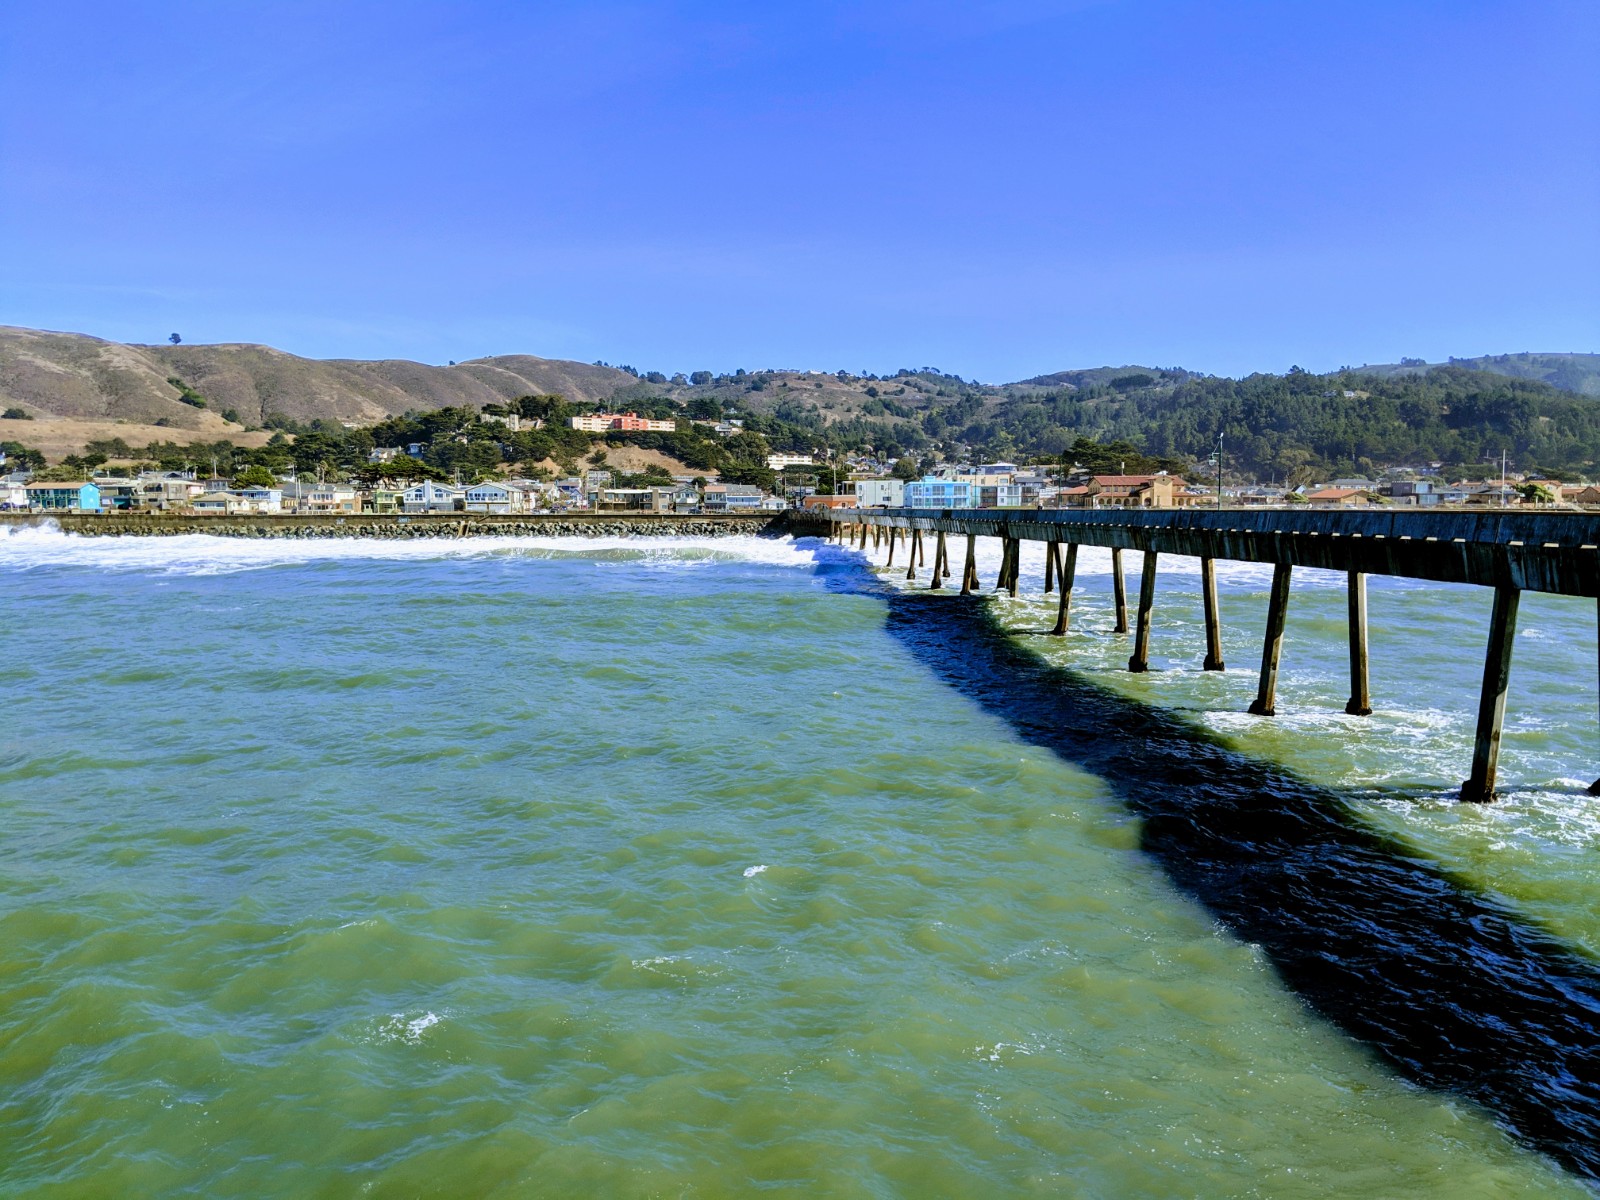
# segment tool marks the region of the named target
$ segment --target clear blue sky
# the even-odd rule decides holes
[[[0,27],[0,323],[84,331],[121,340],[260,341],[314,357],[406,357],[435,362],[517,351],[670,370],[794,367],[883,371],[925,364],[994,382],[1067,367],[1134,362],[1230,373],[1531,349],[1600,351],[1600,3],[1590,0],[870,0],[851,2],[339,3],[8,0]]]

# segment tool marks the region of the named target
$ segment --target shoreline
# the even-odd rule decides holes
[[[0,528],[52,527],[81,536],[123,537],[205,535],[241,538],[450,538],[495,536],[612,537],[689,536],[693,537],[782,536],[825,536],[829,528],[827,520],[792,511],[743,515],[646,514],[606,514],[494,515],[461,513],[404,515],[394,514],[203,516],[178,514],[0,513]]]

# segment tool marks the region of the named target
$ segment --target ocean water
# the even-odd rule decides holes
[[[1106,722],[1073,735],[1112,746],[1149,712],[1238,757],[1336,795],[1345,819],[1409,862],[1499,906],[1582,968],[1600,953],[1599,803],[1593,604],[1526,597],[1497,806],[1454,804],[1469,753],[1487,599],[1470,591],[1372,581],[1374,716],[1344,717],[1343,579],[1297,573],[1276,719],[1249,719],[1267,576],[1247,566],[1221,568],[1228,672],[1201,673],[1197,564],[1161,561],[1150,675],[1126,674],[1127,637],[1110,634],[1108,555],[1082,553],[1071,635],[1042,639],[1054,604],[1038,594],[1043,551],[1028,549],[1022,597],[930,602],[864,556],[820,541],[471,539],[448,543],[74,538],[46,529],[0,536],[7,709],[0,744],[0,1191],[5,1196],[699,1196],[1487,1197],[1589,1195],[1582,1164],[1527,1135],[1527,1114],[1424,1082],[1389,1045],[1357,1035],[1196,874],[1183,869],[1137,790],[1160,791],[1161,742],[1131,776],[1049,744],[1028,719],[1055,711],[992,666],[990,643],[1068,676]]]

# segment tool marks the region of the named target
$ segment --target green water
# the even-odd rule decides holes
[[[886,630],[883,600],[839,588],[833,550],[789,543],[249,543],[197,538],[106,541],[27,533],[0,542],[9,602],[0,642],[12,682],[0,756],[0,1192],[8,1196],[901,1196],[1490,1197],[1588,1194],[1462,1101],[1409,1087],[1288,995],[1258,952],[1218,928],[1137,850],[1138,829],[1095,779],[1035,747],[930,675]],[[1586,708],[1558,730],[1514,725],[1506,771],[1540,784],[1487,815],[1463,817],[1441,800],[1474,699],[1451,681],[1428,706],[1391,696],[1367,730],[1344,734],[1324,710],[1342,643],[1293,624],[1282,719],[1269,730],[1235,720],[1250,687],[1252,576],[1227,581],[1241,619],[1223,678],[1195,672],[1181,618],[1193,587],[1174,576],[1151,677],[1111,671],[1126,645],[1095,628],[1093,570],[1086,570],[1081,633],[1045,649],[1322,779],[1367,787],[1367,812],[1466,874],[1477,872],[1580,943],[1597,944],[1590,802],[1564,794],[1561,772],[1588,771]],[[1414,679],[1450,645],[1475,645],[1476,612],[1374,588],[1374,629],[1384,602],[1446,632],[1374,688]],[[1343,594],[1296,598],[1296,621],[1328,621]],[[1020,630],[1044,610],[1026,599],[996,606]],[[1545,625],[1562,645],[1581,615],[1553,608]]]

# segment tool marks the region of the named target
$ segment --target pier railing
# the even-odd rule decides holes
[[[1021,541],[1046,544],[1044,591],[1060,590],[1053,635],[1067,632],[1078,546],[1110,548],[1117,632],[1129,633],[1122,551],[1144,553],[1130,671],[1146,671],[1159,555],[1174,554],[1200,558],[1206,641],[1204,670],[1223,670],[1215,564],[1217,559],[1273,565],[1259,684],[1250,712],[1272,717],[1292,573],[1296,566],[1340,571],[1347,574],[1351,681],[1347,713],[1370,714],[1366,577],[1373,574],[1489,587],[1495,589],[1471,772],[1460,793],[1465,800],[1493,799],[1518,607],[1523,590],[1600,598],[1600,514],[1500,511],[1472,512],[1192,509],[1019,510],[835,509],[829,514],[835,536],[866,549],[887,547],[890,567],[898,544],[906,545],[908,581],[926,564],[925,533],[936,535],[931,586],[940,589],[950,578],[947,535],[964,536],[968,541],[959,587],[962,594],[977,592],[976,537],[996,537],[1003,546],[997,588],[1017,593]]]

